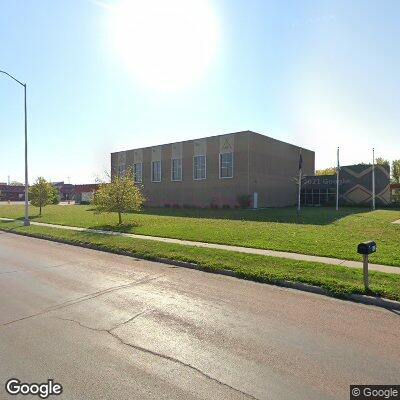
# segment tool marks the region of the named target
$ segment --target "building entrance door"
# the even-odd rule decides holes
[[[258,194],[259,193],[255,192],[253,194],[253,208],[256,209],[258,208]]]

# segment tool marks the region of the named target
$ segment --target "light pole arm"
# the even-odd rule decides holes
[[[23,83],[7,72],[6,71],[0,70],[0,73],[2,73],[8,76],[15,81],[21,85],[25,87],[27,85]]]

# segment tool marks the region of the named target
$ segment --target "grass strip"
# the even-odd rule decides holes
[[[114,252],[124,251],[141,258],[152,260],[161,258],[193,263],[209,271],[220,269],[235,271],[241,278],[278,284],[283,281],[299,282],[322,287],[335,297],[347,294],[367,294],[400,301],[400,275],[370,271],[370,292],[366,293],[363,286],[362,273],[361,269],[354,269],[346,267],[313,262],[291,260],[274,257],[240,253],[222,250],[202,248],[116,236],[112,236],[86,232],[80,232],[37,226],[24,227],[18,222],[6,222],[0,221],[0,230],[25,234],[45,238],[67,241],[72,244],[94,246],[98,249]]]
[[[257,210],[171,209],[173,208],[144,209],[143,212],[124,215],[123,226],[117,225],[118,220],[116,214],[95,214],[90,206],[77,205],[71,206],[51,205],[44,208],[42,217],[38,216],[38,209],[30,206],[30,216],[34,221],[96,229],[115,230],[145,235],[258,248],[292,252],[360,261],[360,255],[356,253],[357,244],[366,240],[375,240],[378,245],[378,251],[370,257],[370,262],[400,267],[400,225],[391,223],[400,218],[400,210],[383,209],[372,212],[365,208],[344,208],[339,211],[329,207],[313,208],[304,208],[298,217],[295,208],[288,208]],[[23,217],[24,209],[22,205],[0,205],[0,217],[19,218]]]

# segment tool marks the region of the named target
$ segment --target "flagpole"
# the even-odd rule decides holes
[[[374,147],[373,150],[373,157],[372,174],[372,208],[374,211],[376,207],[375,200],[375,156]]]
[[[337,149],[337,167],[336,176],[337,180],[336,185],[336,209],[338,212],[339,208],[339,171],[340,167],[339,158],[339,146]]]
[[[299,214],[301,210],[301,189],[302,171],[302,152],[300,148],[299,163],[299,169],[298,188],[298,200],[297,213]]]

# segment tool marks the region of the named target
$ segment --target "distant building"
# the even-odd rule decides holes
[[[19,185],[17,186],[4,184],[0,184],[0,201],[24,201],[25,199],[25,186],[21,186]]]
[[[85,203],[83,204],[90,203],[93,199],[94,193],[96,192],[99,186],[98,184],[83,184],[81,185],[75,185],[73,191],[73,196],[75,200],[75,203],[80,204]]]
[[[142,186],[149,206],[172,206],[221,207],[225,206],[234,207],[247,200],[252,207],[282,207],[296,204],[297,188],[294,179],[298,174],[300,147],[250,131],[245,131],[229,134],[118,152],[111,154],[111,170],[112,176],[124,174],[127,168],[133,168],[136,182]],[[315,156],[313,151],[302,149],[303,172],[310,175],[314,173]]]
[[[372,205],[372,165],[359,164],[359,165],[342,166],[340,170],[339,179],[339,200],[340,204],[351,205]],[[321,176],[305,176],[301,196],[301,201],[303,205],[334,205],[336,201],[337,180],[336,175],[323,175]],[[386,206],[390,204],[390,169],[382,165],[375,165],[375,189],[376,205]]]
[[[66,201],[73,200],[74,194],[74,185],[72,184],[67,184],[62,181],[60,182],[52,182],[52,185],[56,187],[58,191],[58,196],[60,201]]]
[[[391,201],[393,203],[400,204],[400,183],[393,183],[390,185]]]

